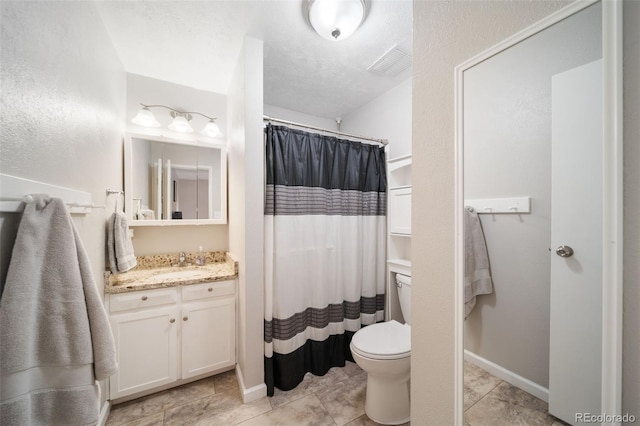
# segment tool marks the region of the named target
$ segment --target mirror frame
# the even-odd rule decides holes
[[[174,226],[197,225],[208,225],[227,224],[227,149],[225,144],[221,142],[213,142],[201,140],[184,140],[157,135],[152,135],[137,133],[127,133],[124,142],[124,170],[125,192],[125,211],[128,221],[129,227],[144,226]],[[194,147],[220,149],[220,161],[221,217],[218,219],[213,219],[153,220],[133,220],[133,192],[132,169],[133,160],[132,157],[132,149],[133,139],[142,139],[154,142],[169,143]]]
[[[454,387],[454,424],[464,425],[464,246],[463,223],[464,193],[463,175],[464,71],[594,4],[602,2],[603,85],[604,89],[603,108],[604,139],[608,141],[603,154],[604,227],[603,231],[602,358],[602,370],[601,407],[602,413],[612,414],[621,413],[622,389],[622,355],[623,223],[623,155],[622,30],[622,0],[582,0],[571,4],[461,64],[455,68],[455,180],[454,184],[455,210],[455,234],[454,343],[455,358]]]

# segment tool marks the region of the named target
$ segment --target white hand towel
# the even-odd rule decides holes
[[[493,287],[486,244],[480,220],[476,212],[471,208],[465,208],[464,213],[464,231],[465,253],[465,277],[464,281],[465,303],[465,318],[469,315],[476,302],[476,296],[484,294],[489,294],[493,293]]]
[[[121,212],[114,212],[110,218],[108,224],[107,247],[110,269],[115,274],[128,271],[137,265],[137,261],[135,257],[133,248],[129,234],[127,219],[125,214]]]
[[[103,380],[117,371],[117,364],[114,341],[106,312],[95,283],[88,258],[63,201],[42,195],[34,195],[34,202],[26,206],[22,216],[11,257],[6,283],[0,304],[0,366],[2,385],[0,389],[0,424],[40,425],[49,424],[96,424],[99,412],[99,388],[94,380]]]

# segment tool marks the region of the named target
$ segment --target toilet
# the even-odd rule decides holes
[[[411,345],[410,334],[410,305],[411,277],[398,274],[396,280],[398,295],[402,312],[405,320],[405,325],[393,320],[364,327],[355,333],[351,341],[350,347],[354,360],[367,374],[367,382],[365,408],[365,412],[370,419],[378,423],[392,425],[405,423],[410,420],[410,406],[409,389]]]

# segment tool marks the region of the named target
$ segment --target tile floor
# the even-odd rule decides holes
[[[465,361],[464,370],[464,396],[465,426],[513,426],[517,425],[530,426],[546,425],[557,426],[565,426],[566,424],[549,414],[547,403],[469,363]]]
[[[377,424],[366,417],[364,410],[366,375],[356,364],[348,362],[346,368],[332,368],[323,378],[307,374],[303,382],[293,390],[286,392],[276,389],[274,397],[266,397],[248,404],[243,404],[234,371],[223,373],[219,375],[114,406],[107,421],[107,426],[198,425],[293,425],[373,426]],[[546,403],[518,389],[471,364],[465,362],[465,426],[534,425],[565,425],[548,414]]]

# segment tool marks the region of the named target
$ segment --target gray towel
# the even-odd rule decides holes
[[[63,201],[43,195],[34,195],[34,202],[26,205],[17,234],[0,305],[0,372],[2,376],[0,391],[0,425],[51,425],[56,424],[75,425],[96,424],[99,414],[99,388],[95,381],[105,379],[117,371],[115,345],[108,318],[94,280],[88,258]]]
[[[137,261],[135,257],[133,248],[129,234],[127,219],[125,214],[121,212],[114,212],[108,221],[107,247],[110,269],[115,274],[128,271],[137,265]]]
[[[476,296],[484,294],[489,294],[493,293],[493,287],[486,244],[481,224],[478,216],[473,208],[467,207],[464,210],[465,274],[464,284],[465,302],[465,318],[469,315],[476,302]]]

